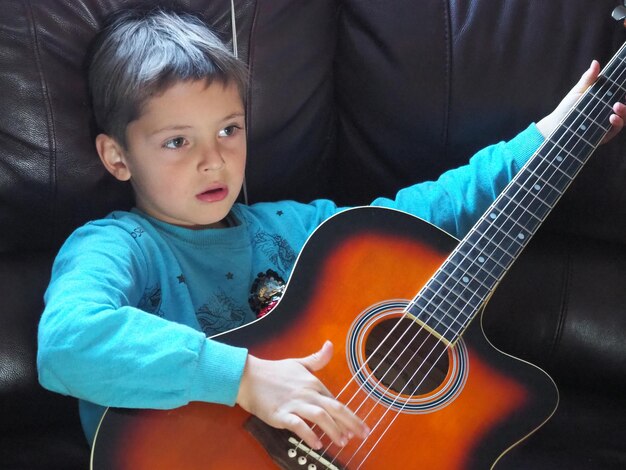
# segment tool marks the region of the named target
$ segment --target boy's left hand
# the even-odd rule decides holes
[[[590,86],[595,82],[600,72],[600,64],[594,59],[589,68],[581,77],[579,81],[570,91],[560,103],[554,111],[537,123],[537,128],[546,139],[556,128],[572,107],[587,89]],[[610,116],[609,121],[612,127],[601,143],[606,143],[618,134],[622,129],[626,120],[626,104],[618,102],[613,105],[614,114]]]

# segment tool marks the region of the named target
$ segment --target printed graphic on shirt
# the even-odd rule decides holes
[[[296,253],[289,244],[282,236],[275,234],[274,235],[259,231],[255,235],[252,240],[254,247],[262,251],[273,264],[283,272],[289,272],[296,260]]]
[[[245,323],[247,309],[238,304],[222,290],[219,290],[208,303],[203,304],[196,312],[197,319],[204,333],[209,336],[233,329]]]
[[[159,316],[163,316],[161,310],[162,296],[160,283],[147,288],[144,292],[145,293],[136,307],[148,313],[155,314]]]
[[[279,274],[269,268],[265,273],[259,273],[252,285],[248,301],[251,308],[259,319],[271,311],[278,302],[285,289],[285,282]]]
[[[143,228],[141,227],[137,227],[129,234],[135,239],[140,238],[145,232]]]

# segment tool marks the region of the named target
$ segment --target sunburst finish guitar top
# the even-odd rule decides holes
[[[404,213],[378,208],[353,209],[329,220],[312,236],[300,257],[284,297],[270,314],[254,323],[216,338],[229,344],[247,346],[255,356],[278,359],[308,355],[328,338],[335,344],[335,358],[318,375],[325,385],[367,422],[373,432],[365,442],[355,439],[344,449],[331,446],[324,454],[324,459],[341,468],[488,468],[503,451],[534,429],[548,417],[556,405],[556,390],[549,377],[534,367],[497,352],[486,341],[477,322],[452,349],[404,312],[418,285],[427,283],[457,242],[434,227]],[[238,408],[196,403],[173,411],[109,410],[103,427],[98,431],[97,444],[105,453],[94,453],[94,468],[138,469],[207,468],[278,468],[274,458],[289,459],[289,449],[297,449],[293,468],[302,468],[296,461],[301,455],[319,468],[328,468],[283,434],[272,437],[273,458],[256,434],[247,430],[248,415]],[[439,362],[436,375],[429,372]],[[428,384],[421,379],[435,375]],[[387,355],[379,349],[390,349]]]

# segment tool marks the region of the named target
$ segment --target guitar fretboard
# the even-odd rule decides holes
[[[604,69],[598,79],[585,93],[555,130],[509,184],[474,226],[431,279],[414,299],[407,311],[447,342],[452,344],[458,339],[503,277],[610,129],[609,119],[613,103],[623,100],[626,93],[626,43]]]

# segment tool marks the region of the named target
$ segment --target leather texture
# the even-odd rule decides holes
[[[594,58],[605,63],[626,39],[625,27],[611,19],[611,10],[622,2],[613,0],[340,0],[236,0],[239,55],[250,65],[252,84],[247,101],[249,147],[247,183],[250,202],[287,198],[305,201],[329,196],[342,204],[362,204],[414,182],[438,177],[441,172],[465,162],[478,148],[508,138],[552,110]],[[74,400],[44,391],[38,386],[35,367],[36,329],[52,260],[62,241],[74,228],[111,210],[131,206],[130,190],[107,175],[95,154],[83,69],[86,47],[107,14],[136,0],[0,0],[0,297],[0,467],[4,469],[87,469],[89,452],[82,438]],[[561,405],[548,424],[503,459],[499,469],[607,469],[626,468],[626,409],[621,398],[626,380],[626,139],[626,133],[596,152],[489,302],[482,324],[495,346],[547,369],[561,389]],[[202,13],[215,30],[230,44],[230,0],[188,0],[181,3]]]

